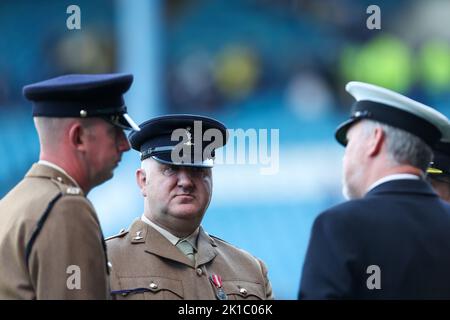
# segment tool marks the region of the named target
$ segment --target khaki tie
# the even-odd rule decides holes
[[[180,240],[176,245],[191,261],[195,261],[195,252],[193,247],[188,241],[184,239],[185,240]]]

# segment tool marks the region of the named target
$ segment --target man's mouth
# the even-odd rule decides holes
[[[191,200],[195,198],[195,196],[191,194],[178,194],[173,198],[180,198],[178,199],[187,201]]]
[[[194,199],[194,195],[193,194],[189,194],[183,193],[185,194],[177,194],[176,197],[180,196],[184,196],[193,197]]]

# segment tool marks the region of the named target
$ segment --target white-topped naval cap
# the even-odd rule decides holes
[[[409,132],[421,138],[428,144],[432,146],[440,140],[450,140],[450,132],[449,121],[446,116],[434,109],[426,105],[391,90],[382,87],[367,83],[352,81],[347,84],[345,89],[354,97],[356,101],[352,109],[351,118],[339,126],[336,132],[336,138],[341,144],[346,145],[346,134],[351,125],[361,119],[370,119],[384,123]]]

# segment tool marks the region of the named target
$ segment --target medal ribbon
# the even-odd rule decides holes
[[[215,285],[216,288],[221,288],[223,284],[222,281],[221,277],[218,275],[214,274],[210,276],[210,277],[211,282]]]

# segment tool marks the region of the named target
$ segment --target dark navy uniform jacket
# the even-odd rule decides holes
[[[363,198],[349,201],[334,207],[320,214],[315,220],[303,268],[299,299],[433,299],[445,298],[450,300],[450,205],[441,200],[424,180],[394,180],[379,185],[367,193]],[[379,275],[379,289],[373,287],[376,275]],[[379,267],[379,272],[375,271],[373,265]]]

